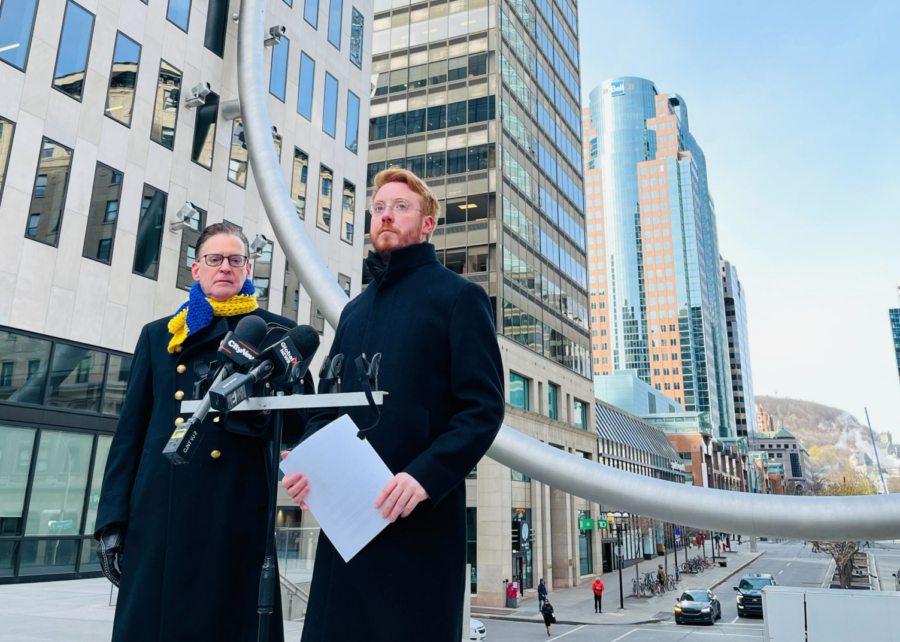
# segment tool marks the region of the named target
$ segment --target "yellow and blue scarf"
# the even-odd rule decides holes
[[[168,323],[168,330],[173,336],[168,346],[168,352],[173,354],[176,346],[180,345],[190,336],[209,325],[215,316],[229,317],[248,313],[257,309],[258,305],[254,286],[249,279],[244,282],[241,292],[222,302],[206,297],[198,283],[194,285],[190,291],[189,298],[178,310]]]

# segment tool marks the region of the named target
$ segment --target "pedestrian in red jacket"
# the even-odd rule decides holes
[[[598,576],[594,581],[591,587],[594,595],[594,599],[595,613],[602,613],[602,594],[605,588],[603,583]]]

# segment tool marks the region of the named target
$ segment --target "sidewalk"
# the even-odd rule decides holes
[[[605,586],[602,603],[604,612],[595,615],[590,581],[571,589],[561,589],[550,593],[549,597],[559,624],[575,624],[614,625],[656,622],[672,618],[675,597],[681,590],[715,588],[741,571],[764,553],[751,553],[747,543],[725,554],[726,568],[716,566],[709,568],[702,574],[682,574],[680,584],[675,592],[668,592],[660,597],[646,598],[632,597],[632,581],[635,577],[635,566],[622,569],[622,584],[625,595],[624,610],[619,608],[620,601],[618,571],[604,574],[601,579]],[[536,598],[530,598],[517,609],[498,609],[472,606],[472,617],[530,622],[542,622]],[[658,564],[664,564],[662,556],[641,562],[638,566],[642,578],[645,572],[656,572]],[[674,558],[670,552],[668,556],[669,573],[674,575]],[[688,550],[688,557],[696,557],[701,551],[696,547]],[[683,551],[679,550],[678,555],[679,564],[686,560]]]
[[[8,585],[0,586],[0,642],[107,642],[111,639],[114,608],[109,606],[111,584],[104,578],[95,579]],[[285,639],[298,639],[303,623],[296,622],[284,622]]]

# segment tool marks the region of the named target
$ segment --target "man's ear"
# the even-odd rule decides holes
[[[198,283],[200,279],[199,276],[200,265],[197,261],[192,264],[191,270],[193,279]]]
[[[430,233],[434,230],[435,226],[435,220],[433,216],[426,216],[425,221],[423,227],[423,235],[427,238]]]

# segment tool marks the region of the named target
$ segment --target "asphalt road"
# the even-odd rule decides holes
[[[820,587],[825,578],[829,563],[828,555],[812,553],[808,545],[804,547],[802,542],[779,544],[760,542],[760,550],[767,552],[741,572],[714,590],[723,607],[723,618],[714,625],[675,625],[674,621],[643,625],[616,625],[552,626],[552,635],[548,637],[543,626],[539,624],[483,619],[487,632],[487,642],[521,642],[562,639],[566,642],[644,642],[709,642],[712,637],[733,639],[737,641],[763,640],[763,624],[761,620],[738,618],[733,588],[739,582],[739,575],[746,573],[771,573],[780,585],[804,587]]]

